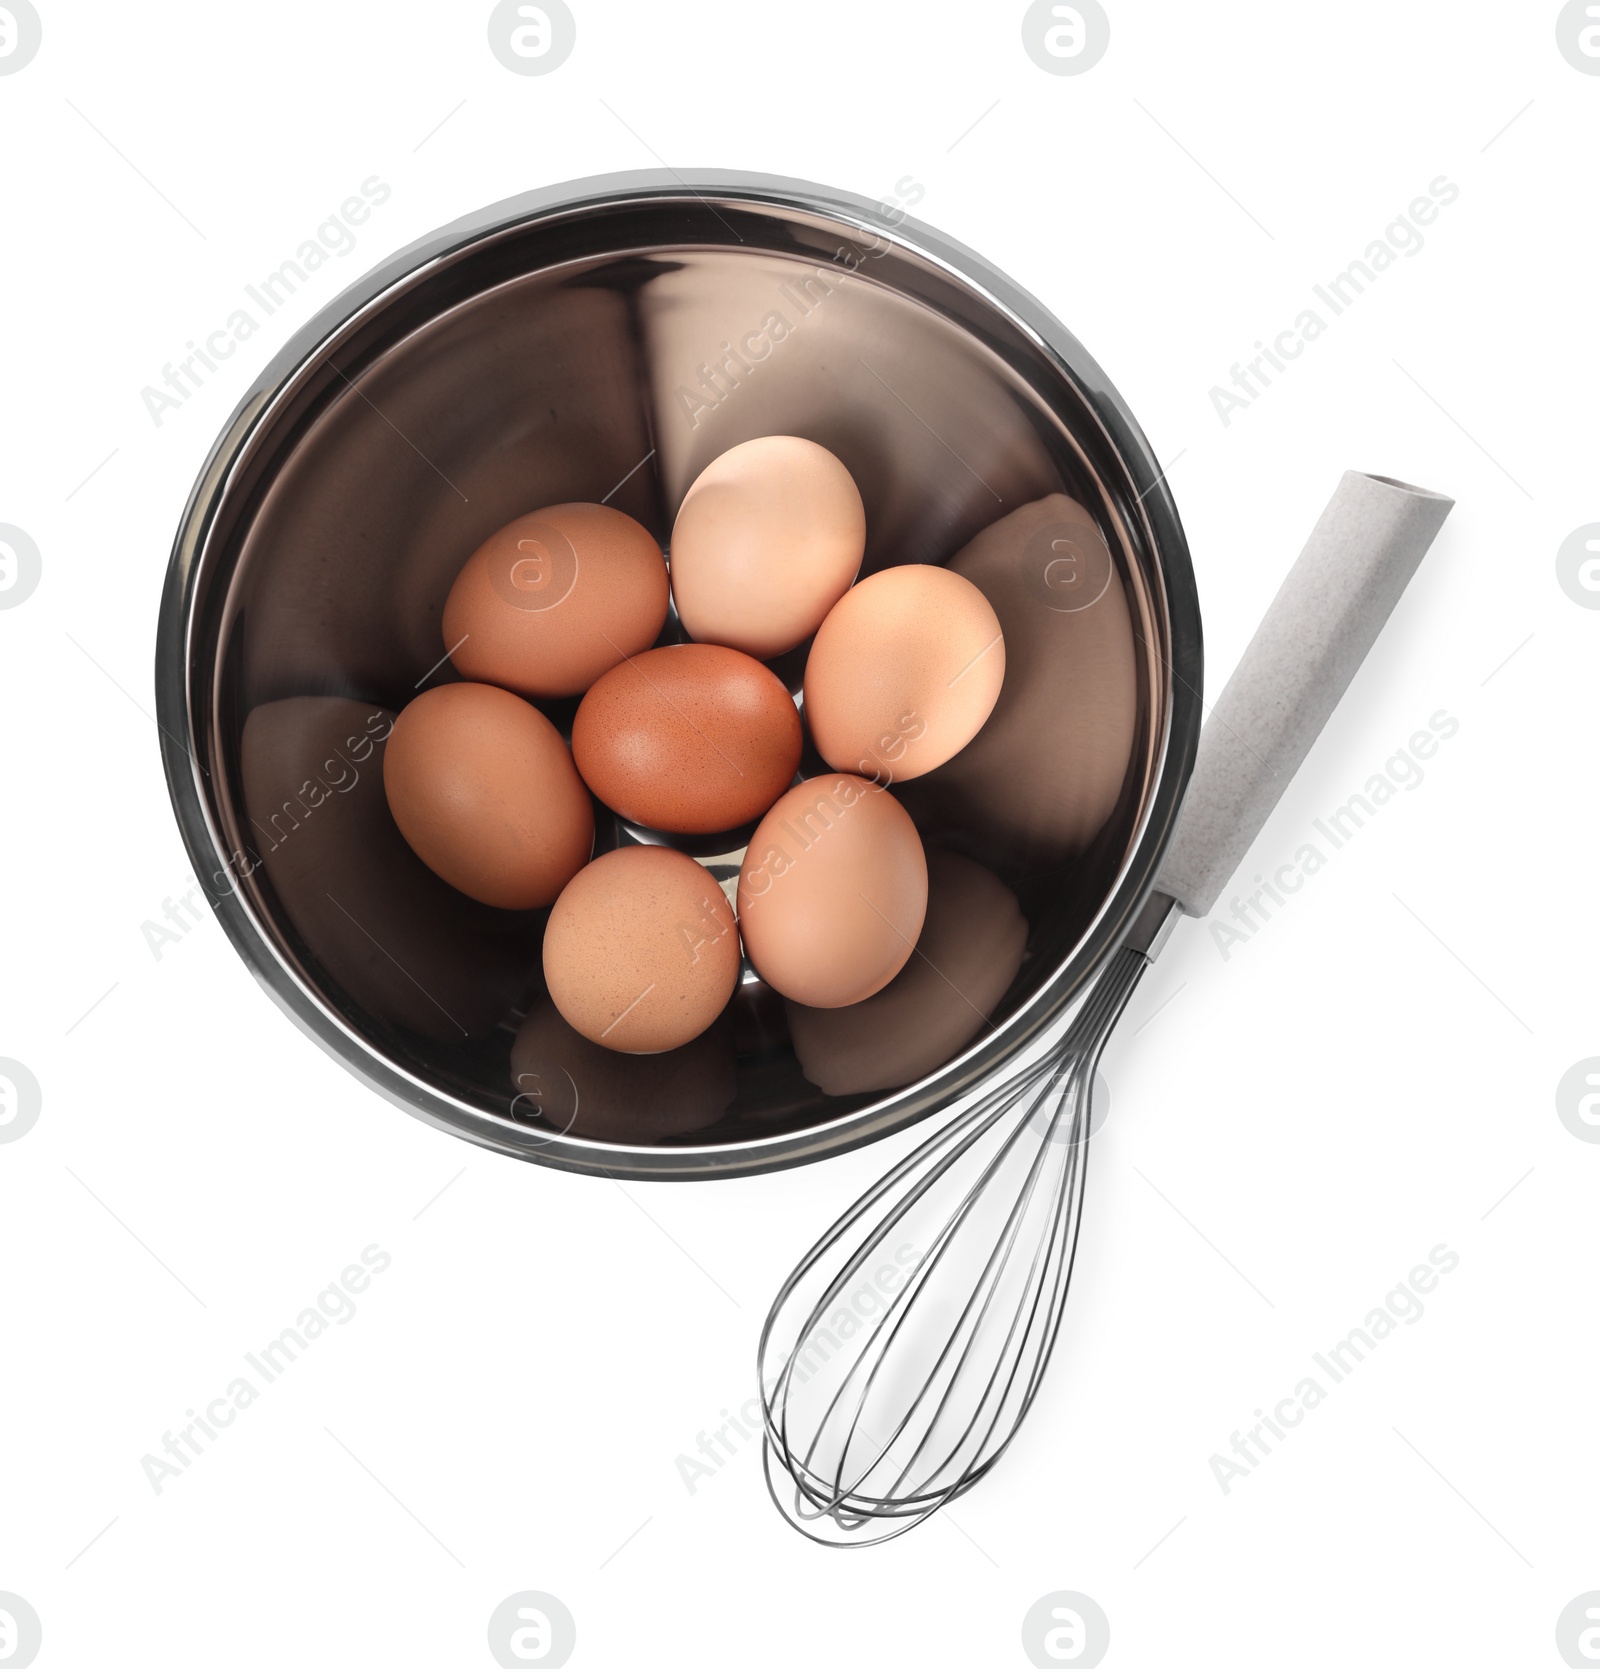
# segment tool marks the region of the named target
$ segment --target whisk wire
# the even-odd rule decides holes
[[[1006,1452],[1037,1393],[1059,1329],[1076,1254],[1087,1166],[1091,1087],[1101,1051],[1149,959],[1139,950],[1123,949],[1053,1044],[1004,1079],[977,1092],[950,1122],[892,1168],[824,1233],[780,1291],[762,1333],[757,1359],[763,1387],[765,1470],[774,1502],[801,1532],[828,1545],[856,1545],[897,1535],[971,1488]],[[851,1296],[851,1287],[898,1232],[924,1227],[926,1248],[892,1297],[881,1281]],[[766,1369],[781,1341],[792,1341],[769,1385]],[[815,1286],[825,1266],[835,1271],[808,1305],[802,1291]],[[779,1468],[792,1486],[792,1501],[779,1488]],[[859,1299],[873,1298],[864,1321]]]
[[[920,1164],[927,1165],[926,1176],[881,1219],[877,1234],[864,1240],[816,1302],[798,1333],[802,1343],[786,1359],[771,1401],[781,1403],[785,1415],[778,1431],[768,1433],[787,1448],[788,1393],[796,1365],[805,1363],[810,1353],[803,1342],[821,1326],[825,1316],[876,1247],[916,1205],[922,1194],[960,1158],[968,1143],[955,1140],[964,1131],[970,1131],[969,1141],[980,1137],[1012,1108],[1011,1086],[1001,1086],[986,1094],[898,1165],[823,1236],[780,1294],[763,1336],[760,1356],[764,1365],[768,1336],[787,1295],[818,1256],[836,1244],[864,1213]],[[858,1359],[818,1422],[817,1435],[803,1457],[795,1457],[795,1471],[819,1511],[832,1511],[851,1492],[834,1481],[832,1485],[810,1468],[815,1449],[860,1363]],[[884,1323],[900,1311],[885,1341],[885,1350],[915,1301],[915,1296],[936,1268],[975,1192],[969,1189],[967,1202],[941,1229],[936,1241],[892,1301]],[[1052,1063],[1044,1061],[1028,1070],[1030,1080],[1049,1071]],[[942,1147],[950,1150],[936,1159]]]

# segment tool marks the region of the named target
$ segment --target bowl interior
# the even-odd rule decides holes
[[[1165,587],[1129,464],[1100,421],[1092,387],[998,298],[883,216],[671,191],[588,204],[460,233],[347,302],[249,415],[249,434],[213,491],[189,612],[190,720],[218,873],[277,962],[331,1023],[471,1133],[518,1151],[688,1150],[714,1157],[826,1129],[1005,1049],[1014,1021],[1080,954],[1144,831],[1171,719]],[[668,549],[675,511],[696,473],[729,445],[774,432],[808,436],[840,456],[860,487],[868,518],[864,574],[906,562],[954,564],[990,596],[1007,635],[1006,689],[986,731],[947,767],[891,789],[914,816],[931,856],[930,916],[918,952],[888,990],[851,1010],[797,1010],[746,968],[731,1007],[708,1034],[664,1057],[618,1057],[574,1035],[549,1005],[539,963],[545,912],[498,912],[455,893],[409,853],[386,811],[380,764],[388,722],[418,691],[454,677],[439,624],[445,595],[465,556],[507,520],[556,501],[603,500],[639,519]],[[693,841],[632,827],[597,806],[598,849],[636,840],[679,844],[731,888],[750,828]],[[770,664],[798,695],[805,648]],[[544,704],[564,732],[577,703]],[[802,775],[826,769],[808,743]]]

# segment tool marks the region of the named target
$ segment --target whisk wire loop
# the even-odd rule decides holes
[[[1075,1259],[1087,1167],[1091,1089],[1100,1054],[1150,958],[1125,947],[1094,986],[1053,1045],[972,1096],[950,1121],[876,1182],[818,1240],[777,1295],[757,1349],[764,1413],[764,1470],[775,1503],[797,1530],[826,1545],[862,1545],[899,1535],[975,1485],[1004,1455],[1037,1393],[1060,1326]]]

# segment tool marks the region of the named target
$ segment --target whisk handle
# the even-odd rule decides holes
[[[1347,471],[1263,619],[1202,731],[1196,764],[1156,887],[1196,917],[1207,914],[1251,845],[1342,696],[1455,502],[1447,497],[1391,479]]]

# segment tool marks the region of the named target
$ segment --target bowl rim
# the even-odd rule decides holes
[[[1143,432],[1098,363],[1046,308],[967,246],[897,210],[892,224],[869,198],[800,180],[751,171],[660,169],[603,174],[533,190],[487,205],[405,246],[355,281],[301,327],[261,371],[213,443],[180,517],[160,604],[155,657],[155,696],[163,764],[178,828],[200,883],[233,946],[263,988],[298,1026],[363,1082],[412,1116],[494,1151],[568,1171],[635,1180],[681,1180],[761,1174],[848,1151],[913,1124],[954,1103],[1059,1029],[1128,931],[1151,892],[1193,765],[1201,721],[1202,647],[1198,598],[1186,540],[1164,472]],[[1133,505],[1162,583],[1155,600],[1165,611],[1169,687],[1163,732],[1154,738],[1147,806],[1112,891],[1070,954],[1006,1022],[928,1076],[824,1123],[732,1143],[654,1147],[614,1144],[543,1131],[452,1097],[388,1059],[321,1001],[282,956],[238,889],[217,884],[229,857],[212,819],[196,754],[195,703],[212,699],[192,678],[196,604],[214,529],[237,467],[324,347],[399,289],[483,241],[557,217],[687,197],[707,206],[800,212],[897,245],[955,278],[1032,341],[1080,396],[1138,494]]]

